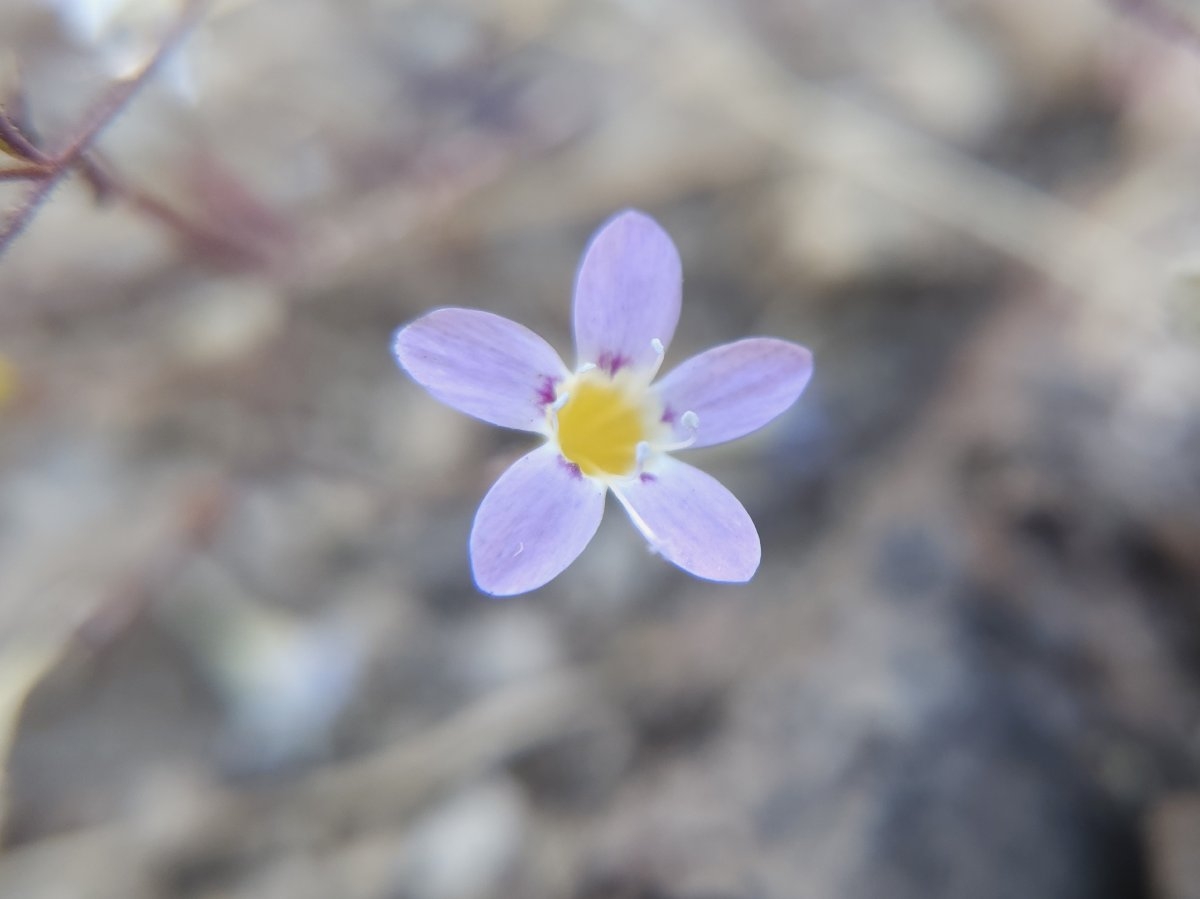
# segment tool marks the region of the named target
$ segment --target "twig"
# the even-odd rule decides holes
[[[6,145],[22,159],[45,165],[50,165],[52,160],[41,151],[23,132],[18,117],[12,115],[6,116],[0,113],[0,143]]]
[[[81,161],[99,136],[115,119],[203,16],[212,0],[185,0],[184,8],[146,65],[134,76],[113,86],[95,105],[76,134],[59,153],[46,157],[32,145],[12,122],[0,115],[0,122],[5,122],[0,137],[11,147],[34,161],[45,161],[51,172],[42,175],[15,211],[0,227],[0,257],[25,229],[56,187]]]
[[[244,232],[234,233],[221,219],[203,215],[190,216],[180,211],[164,200],[116,174],[108,166],[100,164],[91,152],[80,158],[76,170],[92,189],[98,202],[103,202],[111,197],[118,197],[135,210],[167,226],[197,250],[211,257],[236,266],[262,266],[270,261],[278,247],[265,245]]]
[[[152,822],[136,815],[10,850],[0,868],[0,895],[26,895],[30,884],[51,881],[63,889],[83,889],[104,859],[120,858],[120,895],[142,894],[131,887],[151,883],[156,872],[199,864],[212,864],[250,856],[273,857],[292,852],[326,852],[357,834],[395,822],[404,822],[452,786],[501,765],[544,742],[571,731],[602,705],[593,671],[563,670],[541,678],[502,687],[410,738],[340,764],[314,771],[288,789],[271,795],[233,792],[214,785],[195,795],[187,815],[174,823],[165,839],[145,839]],[[304,827],[285,826],[301,820]]]
[[[54,171],[52,167],[46,165],[34,164],[0,168],[0,181],[19,180],[29,180],[42,178],[50,176]]]
[[[709,110],[717,107],[744,131],[804,164],[835,172],[896,204],[956,230],[1042,274],[1074,294],[1103,300],[1116,308],[1129,296],[1157,288],[1163,267],[1160,260],[1121,229],[972,158],[953,147],[843,94],[794,74],[760,51],[742,28],[712,5],[677,1],[665,4],[661,21],[673,22],[670,31],[649,23],[645,30],[656,50],[629,61],[650,68],[648,83],[661,85],[668,99]],[[705,66],[687,65],[688,59],[704,58]]]

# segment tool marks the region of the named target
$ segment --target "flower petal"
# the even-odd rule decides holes
[[[593,537],[603,516],[605,486],[580,474],[577,468],[561,457],[553,445],[547,444],[517,460],[492,487],[481,504],[475,518],[470,539],[470,552],[476,585],[487,594],[506,596],[530,591],[547,583],[576,559]]]
[[[692,431],[679,421],[686,411],[694,412],[698,419],[693,447],[708,446],[737,438],[760,428],[791,406],[808,383],[813,369],[811,353],[801,345],[770,338],[752,338],[713,348],[687,360],[663,378],[656,386],[664,407],[666,420],[675,422],[678,436],[685,440]]]
[[[554,384],[567,375],[566,367],[554,349],[539,336],[518,323],[484,311],[445,307],[431,312],[399,330],[394,337],[393,351],[399,364],[437,399],[456,409],[487,422],[509,428],[541,432],[545,422],[545,406],[554,400]]]
[[[760,543],[754,524],[740,502],[718,481],[700,470],[665,455],[656,461],[654,474],[643,474],[638,480],[612,488],[634,523],[650,543],[653,550],[691,574],[714,581],[747,582],[757,570],[761,554]]]
[[[677,250],[667,233],[649,216],[636,211],[626,211],[615,216],[596,233],[585,253],[577,275],[574,298],[574,331],[579,364],[592,363],[612,373],[623,366],[649,367],[655,364],[660,351],[651,342],[658,339],[664,349],[673,337],[680,311],[682,282],[681,265]]]

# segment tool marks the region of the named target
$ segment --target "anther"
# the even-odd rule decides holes
[[[691,409],[682,414],[679,421],[682,426],[688,429],[689,433],[688,437],[683,440],[665,444],[656,444],[654,449],[661,452],[673,452],[691,447],[696,442],[699,423],[699,416]]]

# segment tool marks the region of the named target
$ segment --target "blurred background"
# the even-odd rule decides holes
[[[0,752],[5,768],[0,897],[457,899],[1194,898],[1200,895],[1200,34],[1200,9],[1167,0],[585,0],[237,0],[210,5],[191,37],[102,139],[92,159],[119,187],[101,202],[82,177],[66,181],[0,261]],[[764,565],[745,588],[696,582],[649,554],[614,503],[591,549],[561,577],[532,595],[496,602],[473,589],[465,547],[473,513],[490,482],[531,443],[446,410],[397,371],[388,352],[393,328],[440,304],[480,307],[527,323],[570,357],[570,290],[577,260],[594,228],[626,205],[651,212],[678,242],[685,272],[684,312],[667,367],[708,345],[759,333],[794,339],[814,349],[817,375],[796,408],[754,438],[690,455],[743,499],[763,535]],[[168,0],[7,0],[0,8],[0,87],[23,100],[46,147],[63,146],[105,87],[143,65],[180,8]],[[30,186],[0,183],[0,206],[13,209]]]

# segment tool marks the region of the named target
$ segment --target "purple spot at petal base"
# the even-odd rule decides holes
[[[639,478],[642,483],[652,483],[658,480],[655,475],[649,473],[643,472]]]
[[[556,382],[554,378],[546,375],[541,375],[537,395],[539,402],[543,405],[549,405],[555,402],[557,398],[556,393]]]
[[[573,478],[578,479],[582,479],[582,474],[580,468],[575,464],[569,461],[564,457],[560,455],[558,458],[558,462],[568,470]]]
[[[677,418],[676,412],[669,407],[665,407],[661,417],[661,422],[668,424],[673,424]]]
[[[597,367],[604,371],[611,376],[614,376],[620,368],[630,364],[631,359],[618,353],[611,353],[606,351],[601,353],[597,361]]]

